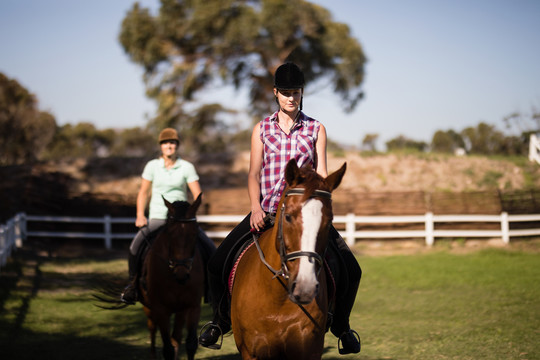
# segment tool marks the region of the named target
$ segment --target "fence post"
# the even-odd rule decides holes
[[[349,247],[352,247],[355,243],[355,233],[356,229],[355,222],[355,214],[353,213],[348,213],[346,216],[346,228],[345,230],[346,242]]]
[[[105,246],[108,251],[112,248],[112,240],[111,221],[111,216],[109,215],[105,215],[104,218],[104,234]]]
[[[2,224],[0,224],[0,268],[4,266],[6,264],[8,256],[8,245],[7,241],[6,230],[5,231],[6,226]]]
[[[535,162],[540,163],[540,156],[539,152],[540,148],[540,142],[535,134],[531,134],[530,136],[529,151],[529,159],[531,162]]]
[[[425,215],[425,231],[426,245],[430,247],[433,245],[434,241],[434,230],[433,213],[428,211]]]
[[[23,218],[22,213],[19,213],[15,215],[15,230],[14,228],[15,234],[15,243],[17,248],[21,248],[23,244],[22,240],[23,240],[22,230],[22,226]]]
[[[27,239],[27,215],[25,212],[21,212],[23,213],[20,213],[21,217],[20,229],[21,233],[21,237],[23,241],[26,241]]]
[[[16,233],[15,228],[16,230],[16,225],[15,216],[7,221],[7,237],[9,252],[9,254],[16,245],[17,247],[16,238]]]
[[[510,242],[509,229],[509,224],[508,213],[506,212],[502,212],[501,215],[501,224],[502,238],[503,242],[507,244]]]

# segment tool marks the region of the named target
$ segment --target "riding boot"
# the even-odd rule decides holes
[[[215,349],[221,348],[221,344],[217,343],[219,339],[223,340],[223,335],[230,331],[231,327],[230,315],[229,314],[230,308],[227,285],[227,281],[235,253],[243,243],[251,238],[251,234],[250,215],[247,215],[242,222],[233,229],[216,250],[208,264],[208,279],[214,314],[213,320],[201,328],[201,334],[199,338],[199,344],[204,347]]]
[[[223,339],[223,335],[230,331],[229,304],[225,286],[222,284],[220,277],[208,272],[208,278],[210,286],[214,317],[212,321],[203,326],[199,339],[199,345],[212,349],[220,349]],[[221,344],[217,343],[221,337]]]
[[[356,299],[357,292],[362,275],[362,271],[356,259],[344,241],[336,230],[332,227],[330,233],[331,240],[334,240],[343,261],[344,268],[340,272],[340,279],[338,279],[338,287],[342,287],[342,291],[336,302],[335,306],[334,321],[331,326],[331,330],[334,335],[339,338],[338,343],[339,354],[359,353],[361,348],[360,338],[357,332],[351,329],[349,323],[349,317]]]
[[[360,337],[356,331],[350,329],[349,320],[350,313],[354,304],[358,287],[359,286],[360,278],[356,276],[349,276],[350,283],[348,288],[344,295],[339,299],[339,303],[336,304],[335,315],[335,322],[331,328],[334,335],[338,336],[338,350],[341,355],[355,353],[360,353],[361,345]]]
[[[137,300],[137,290],[136,286],[137,280],[137,257],[129,253],[128,261],[129,281],[121,296],[121,301],[129,305],[134,305]]]
[[[357,332],[351,329],[347,330],[339,337],[338,344],[338,352],[342,355],[354,353],[359,353],[361,349],[361,345],[360,338]]]

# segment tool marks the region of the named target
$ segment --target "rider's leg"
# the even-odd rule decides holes
[[[206,260],[208,260],[213,254],[216,250],[216,247],[214,241],[209,238],[203,230],[199,227],[198,232],[198,238],[200,241],[204,249],[205,255]]]
[[[148,226],[144,227],[139,230],[130,244],[128,258],[128,266],[129,278],[128,283],[121,296],[121,301],[131,305],[137,301],[137,291],[136,286],[138,275],[138,253],[142,244],[149,233],[157,229],[165,223],[165,220],[151,219],[149,222]]]
[[[229,254],[250,230],[250,214],[244,220],[233,229],[218,247],[208,263],[208,278],[214,315],[212,322],[205,327],[199,339],[199,343],[204,347],[219,348],[220,346],[216,344],[221,336],[230,330],[229,304],[227,292],[227,284],[224,278],[224,268],[226,275],[229,271],[230,264],[226,264]]]
[[[355,334],[357,333],[350,329],[349,319],[355,300],[362,273],[361,269],[356,259],[345,242],[334,227],[331,225],[330,234],[330,239],[335,241],[339,252],[344,262],[348,279],[343,295],[336,300],[334,319],[331,328],[332,333],[339,338],[342,345],[340,352],[341,354],[356,353],[360,352],[360,343]],[[344,282],[338,280],[338,285]]]
[[[209,258],[216,252],[216,247],[214,241],[209,238],[203,230],[199,227],[198,236],[199,244],[202,245],[198,248],[200,249],[204,266],[204,269],[207,269]],[[205,285],[204,300],[207,304],[210,300],[210,294],[209,281],[208,276],[205,276]]]

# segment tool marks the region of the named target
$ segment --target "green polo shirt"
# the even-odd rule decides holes
[[[186,184],[200,180],[194,166],[189,162],[179,158],[171,168],[166,169],[163,157],[149,161],[146,165],[142,174],[142,178],[152,182],[151,188],[152,192],[149,208],[149,219],[166,219],[168,210],[162,198],[162,195],[168,202],[181,201],[188,201],[188,196],[187,192],[188,188]]]

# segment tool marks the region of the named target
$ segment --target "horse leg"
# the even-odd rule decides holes
[[[152,314],[150,309],[146,307],[143,308],[143,309],[147,317],[147,327],[149,331],[151,344],[150,345],[150,356],[152,360],[156,359],[156,349],[155,345],[156,331],[156,325],[152,320]]]
[[[184,316],[183,312],[177,312],[175,315],[174,322],[174,326],[171,338],[171,341],[175,349],[175,359],[177,359],[180,345],[181,344],[182,332],[184,324]]]
[[[175,348],[171,342],[170,333],[170,318],[169,314],[162,313],[155,316],[156,322],[159,329],[162,341],[163,347],[162,352],[165,360],[175,360]]]
[[[187,332],[186,343],[185,347],[188,360],[193,360],[195,356],[196,351],[198,347],[198,336],[197,332],[201,309],[200,305],[190,309],[186,312]]]

